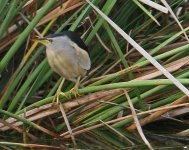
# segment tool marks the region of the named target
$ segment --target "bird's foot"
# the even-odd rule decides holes
[[[66,99],[70,99],[71,98],[64,93],[65,92],[57,91],[55,95],[54,94],[53,102],[52,100],[53,105],[59,105],[60,103],[59,98],[60,100],[60,96],[62,96],[66,98]]]
[[[57,91],[53,98],[52,104],[54,105],[52,106],[59,105],[59,100],[60,92]]]
[[[67,99],[67,100],[71,99],[71,96],[68,94],[63,93],[65,92],[60,92],[60,95]]]
[[[70,97],[72,94],[76,97],[75,98],[79,96],[81,96],[78,91],[78,87],[76,86],[74,86],[69,92]]]

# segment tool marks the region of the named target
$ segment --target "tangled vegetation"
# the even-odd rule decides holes
[[[160,146],[186,146],[189,140],[185,137],[189,136],[188,113],[188,104],[187,90],[183,93],[169,77],[165,77],[158,65],[154,67],[150,61],[156,61],[162,66],[182,84],[187,87],[189,83],[189,55],[189,40],[187,36],[189,29],[189,16],[188,12],[189,4],[188,0],[154,0],[151,6],[143,3],[150,0],[90,0],[97,7],[92,7],[88,0],[0,0],[0,89],[0,149],[64,149],[68,148],[89,149],[154,149]],[[45,47],[33,39],[62,31],[64,30],[76,31],[87,45],[92,63],[92,68],[80,82],[84,87],[79,89],[80,96],[67,99],[61,96],[60,100],[62,105],[58,106],[52,104],[53,97],[61,81],[61,77],[54,72],[48,64],[45,52]],[[73,87],[74,83],[66,81],[63,86],[62,91],[66,93]],[[151,55],[150,60],[137,50],[142,48]],[[99,7],[99,11],[94,10]],[[105,13],[103,17],[101,12]]]

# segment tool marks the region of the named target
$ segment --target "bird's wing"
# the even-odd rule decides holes
[[[87,52],[81,48],[75,43],[70,41],[71,42],[71,46],[76,50],[76,53],[78,57],[78,62],[80,66],[84,69],[89,70],[91,67],[91,63],[90,58]]]

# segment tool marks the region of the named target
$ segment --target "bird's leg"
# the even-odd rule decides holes
[[[81,95],[78,93],[79,83],[80,85],[80,80],[81,76],[79,76],[76,81],[76,82],[75,86],[69,91],[70,96],[72,94],[76,95],[74,96],[76,97]]]
[[[64,94],[61,90],[65,80],[65,78],[63,78],[57,90],[55,95],[54,96],[52,103],[54,103],[56,101],[57,104],[59,104],[59,96],[61,95],[68,99],[68,98],[65,93]]]

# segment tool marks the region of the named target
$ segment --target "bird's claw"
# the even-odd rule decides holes
[[[60,93],[57,92],[54,96],[53,99],[52,104],[54,105],[58,105],[59,103],[59,97]]]
[[[69,100],[71,97],[70,95],[63,93],[65,92],[60,92],[60,96],[61,95],[65,98]]]
[[[52,102],[54,106],[55,104],[58,105],[60,104],[59,98],[60,100],[60,95],[66,98],[66,99],[70,99],[70,97],[65,94],[66,93],[59,91],[61,92],[56,92],[56,94],[55,94]]]
[[[70,95],[74,94],[75,97],[81,96],[78,91],[78,88],[77,87],[73,87],[69,92],[69,96]]]

